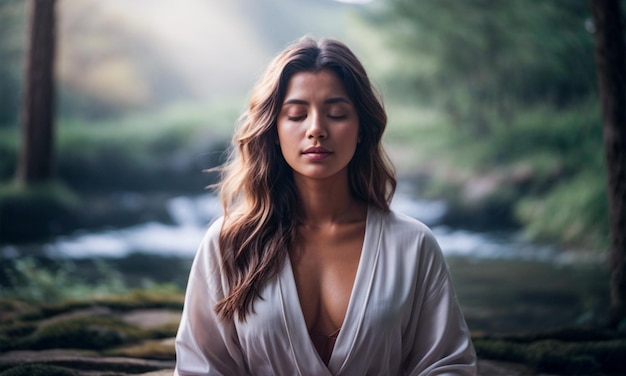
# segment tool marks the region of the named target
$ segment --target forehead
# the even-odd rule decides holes
[[[331,96],[338,96],[348,98],[348,96],[343,83],[337,74],[331,70],[323,69],[323,70],[312,72],[305,71],[294,74],[289,80],[286,90],[285,101],[292,99],[303,99],[307,100],[320,99],[326,99]]]

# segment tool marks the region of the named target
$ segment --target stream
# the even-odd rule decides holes
[[[586,252],[562,249],[553,245],[529,242],[519,231],[476,232],[442,225],[440,221],[447,209],[445,202],[421,200],[411,196],[409,187],[400,186],[392,204],[392,208],[422,221],[431,227],[447,259],[460,302],[471,330],[479,332],[502,333],[551,330],[565,326],[593,324],[602,319],[602,313],[608,304],[608,271],[603,257],[596,252]],[[77,232],[70,236],[59,237],[48,243],[19,246],[0,244],[0,260],[16,260],[26,255],[59,262],[67,268],[72,276],[96,283],[105,278],[119,280],[125,287],[139,287],[157,283],[173,283],[183,290],[192,258],[210,221],[222,212],[219,201],[213,194],[194,197],[183,196],[170,199],[166,206],[173,223],[149,222],[122,229],[113,229],[96,232]]]

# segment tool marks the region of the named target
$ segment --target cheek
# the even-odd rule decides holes
[[[343,129],[339,135],[338,133],[338,137],[346,142],[357,144],[360,140],[360,137],[358,127],[356,127],[351,126]]]
[[[294,132],[287,127],[279,123],[277,127],[277,138],[276,143],[279,147],[284,157],[286,153],[289,153],[289,149],[294,146]]]

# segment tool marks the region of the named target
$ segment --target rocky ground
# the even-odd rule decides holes
[[[4,370],[0,375],[13,375],[18,374],[31,375],[34,370],[41,369],[42,374],[100,376],[126,375],[161,376],[171,376],[174,369],[173,338],[168,338],[157,342],[157,345],[169,348],[172,353],[168,360],[162,360],[150,359],[150,354],[144,354],[142,358],[126,356],[107,356],[91,351],[71,349],[21,350],[11,351],[0,355],[0,369]],[[538,375],[533,370],[518,364],[486,360],[479,360],[479,375],[487,376],[510,375]],[[171,316],[171,311],[164,310],[160,312],[153,311],[144,318],[149,319],[160,315],[167,317]],[[133,313],[139,318],[145,313]],[[41,365],[41,368],[33,368],[33,365]],[[20,369],[20,373],[14,373]]]
[[[174,338],[180,316],[182,301],[180,294],[158,294],[138,291],[127,295],[89,301],[73,301],[58,305],[36,306],[16,301],[0,301],[0,376],[75,375],[98,376],[129,375],[160,376],[172,374],[175,363]],[[523,365],[515,346],[524,342],[529,343],[534,341],[528,337],[506,338],[490,338],[484,335],[474,339],[479,353],[487,354],[489,358],[481,356],[479,362],[479,376],[573,374],[569,372],[537,372],[537,362],[533,360],[533,367]],[[572,372],[583,375],[586,370],[599,374],[593,358],[589,355],[580,359],[572,351],[568,364],[574,364],[580,372]],[[626,352],[626,346],[611,339],[612,349],[620,359]],[[552,348],[558,348],[557,342],[552,342]],[[512,363],[503,360],[518,359]],[[535,342],[541,339],[536,337]]]

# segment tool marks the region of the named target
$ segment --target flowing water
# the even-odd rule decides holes
[[[439,222],[446,210],[445,202],[420,201],[399,190],[392,204],[393,209],[421,220],[432,228],[448,261],[460,301],[471,329],[491,333],[547,330],[569,325],[589,324],[601,319],[601,314],[608,303],[608,275],[603,258],[594,252],[569,251],[550,245],[528,242],[519,232],[476,232],[442,226]],[[220,204],[214,195],[196,197],[179,197],[169,200],[167,204],[172,224],[150,222],[127,228],[96,232],[77,233],[71,236],[60,237],[48,243],[24,246],[0,245],[0,260],[18,260],[27,254],[42,259],[53,260],[65,266],[73,277],[96,283],[106,277],[109,284],[112,275],[128,288],[154,283],[173,283],[184,289],[191,260],[209,222],[220,213]]]

